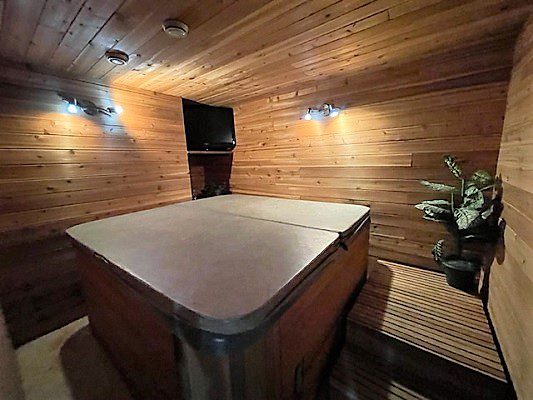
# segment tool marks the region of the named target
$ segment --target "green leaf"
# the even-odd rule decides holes
[[[435,183],[424,180],[423,180],[419,182],[424,186],[429,188],[435,191],[442,192],[452,192],[456,191],[456,187],[448,185],[439,183]]]
[[[481,213],[477,210],[469,208],[460,207],[454,210],[454,217],[457,224],[459,230],[464,230],[474,226],[474,222],[477,220]]]
[[[427,214],[431,215],[438,214],[450,214],[451,212],[449,209],[443,208],[435,205],[429,204],[423,202],[414,206],[416,208],[423,211]]]
[[[444,161],[445,163],[448,167],[450,171],[456,178],[461,179],[462,179],[462,171],[460,167],[453,156],[449,155],[448,155],[444,157]]]
[[[432,254],[433,254],[435,260],[438,261],[443,258],[443,249],[444,241],[445,240],[441,239],[435,245],[432,250]]]
[[[472,182],[479,188],[483,187],[488,186],[494,183],[494,179],[493,178],[487,171],[483,170],[479,170],[475,171],[470,180]]]
[[[451,206],[451,203],[447,200],[438,199],[434,200],[423,200],[421,204],[435,205],[438,206],[447,206],[447,207]]]
[[[469,196],[474,194],[477,192],[479,192],[479,189],[474,185],[470,183],[468,183],[464,193],[465,196]]]
[[[474,185],[470,185],[465,189],[462,207],[465,208],[477,209],[481,209],[484,205],[485,201],[482,191],[480,190]]]
[[[481,216],[483,220],[485,220],[489,218],[492,214],[494,210],[494,206],[492,204],[490,207],[481,213]]]

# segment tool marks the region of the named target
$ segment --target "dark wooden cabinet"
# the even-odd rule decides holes
[[[232,167],[233,157],[233,153],[201,152],[196,153],[188,152],[188,163],[190,172],[191,190],[191,194],[193,199],[208,197],[205,193],[219,188],[224,194],[229,193],[230,185],[230,178]]]

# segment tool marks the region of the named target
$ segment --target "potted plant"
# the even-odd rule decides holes
[[[205,184],[205,185],[201,192],[196,196],[195,195],[195,199],[198,199],[210,197],[222,195],[229,194],[231,193],[226,184],[226,183],[217,184],[213,183],[209,184]]]
[[[423,180],[420,184],[432,190],[446,195],[439,199],[422,201],[414,207],[423,211],[425,219],[443,223],[453,238],[452,246],[446,246],[446,242],[443,238],[437,242],[432,251],[435,260],[444,270],[449,285],[467,291],[473,289],[474,279],[481,266],[481,259],[472,251],[467,251],[469,245],[494,243],[498,235],[498,221],[501,210],[500,195],[500,181],[490,175],[487,171],[481,170],[475,171],[470,178],[464,177],[462,169],[452,155],[444,156],[444,162],[458,183],[454,185],[430,182]]]

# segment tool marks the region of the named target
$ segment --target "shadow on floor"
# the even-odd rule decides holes
[[[124,382],[106,354],[94,337],[89,326],[85,326],[76,332],[66,340],[60,351],[60,358],[63,371],[70,390],[72,394],[72,398],[76,400],[131,400],[132,398]]]

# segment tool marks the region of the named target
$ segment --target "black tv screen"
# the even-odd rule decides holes
[[[188,151],[228,151],[233,149],[236,143],[235,138],[235,132],[233,110],[232,108],[211,106],[185,99],[183,99],[183,107],[184,121],[187,145]]]

